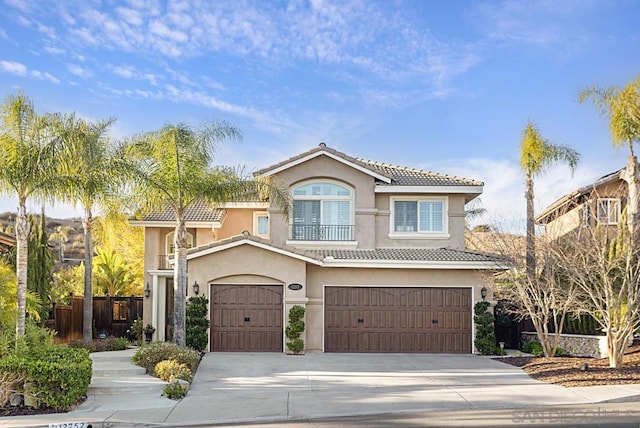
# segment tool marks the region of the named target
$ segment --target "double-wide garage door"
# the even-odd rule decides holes
[[[472,345],[471,325],[471,288],[415,288],[377,287],[325,287],[325,352],[410,352],[471,353]]]
[[[275,285],[211,285],[211,292],[210,307],[211,313],[210,346],[211,351],[243,352],[283,352],[283,346],[283,287]]]

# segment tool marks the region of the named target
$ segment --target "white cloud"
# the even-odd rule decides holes
[[[47,72],[43,72],[35,70],[32,70],[30,73],[31,76],[37,79],[42,80],[46,80],[56,84],[60,83],[60,80],[58,79],[54,76]]]
[[[67,64],[67,69],[73,74],[79,77],[83,78],[87,78],[92,76],[93,74],[91,70],[78,66],[80,65],[74,64]]]
[[[141,18],[141,14],[137,11],[133,9],[122,7],[116,7],[116,11],[121,18],[127,23],[135,26],[139,26],[143,24],[143,19]]]
[[[7,39],[8,39],[8,36],[5,30],[1,28],[0,29],[0,38]]]
[[[47,46],[43,48],[45,52],[46,52],[52,55],[61,55],[67,52],[66,51],[66,50],[61,48],[49,46]]]
[[[32,6],[30,2],[25,0],[5,0],[5,4],[9,6],[17,9],[23,12],[27,13],[31,11],[32,10]]]
[[[20,76],[25,76],[27,73],[27,67],[23,64],[18,62],[6,61],[2,60],[0,63],[0,69],[4,72]]]

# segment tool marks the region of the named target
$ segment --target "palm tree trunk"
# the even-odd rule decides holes
[[[534,205],[534,184],[531,172],[527,171],[526,176],[526,188],[525,192],[526,204],[526,272],[530,282],[535,280],[536,261],[535,256],[535,240]]]
[[[20,198],[19,202],[18,211],[15,222],[16,226],[17,259],[16,262],[17,284],[17,309],[16,336],[23,336],[25,333],[26,307],[27,281],[28,251],[29,224],[26,212],[26,202],[25,198]]]
[[[185,322],[186,314],[187,267],[187,236],[186,225],[181,212],[178,217],[178,224],[175,231],[174,238],[175,254],[174,277],[174,343],[179,346],[186,346]]]
[[[637,235],[640,222],[640,170],[637,159],[632,153],[628,158],[626,168],[622,175],[622,179],[627,182],[628,188],[627,213],[627,219],[630,235],[632,238],[632,242],[638,242],[633,238],[637,238],[636,233]]]
[[[89,343],[93,338],[93,306],[92,297],[93,293],[92,286],[92,266],[93,252],[92,229],[92,214],[91,207],[85,205],[85,214],[83,219],[84,239],[84,287],[83,310],[83,343]]]

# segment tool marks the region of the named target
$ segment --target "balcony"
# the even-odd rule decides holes
[[[355,225],[328,225],[306,224],[294,224],[289,226],[289,239],[293,241],[353,241]]]
[[[158,258],[158,270],[172,270],[173,266],[169,263],[169,256],[167,255],[159,255]]]

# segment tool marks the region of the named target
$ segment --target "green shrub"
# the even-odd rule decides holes
[[[101,339],[93,340],[85,345],[81,340],[71,342],[68,346],[72,348],[83,348],[89,350],[92,354],[93,352],[114,351],[129,349],[128,348],[130,344],[126,338],[110,336],[105,339]]]
[[[155,373],[159,378],[168,382],[171,382],[175,379],[180,379],[185,380],[190,382],[192,379],[192,374],[188,367],[184,363],[179,363],[173,360],[165,360],[158,363],[155,368]]]
[[[187,391],[180,383],[176,382],[172,382],[165,386],[163,390],[163,395],[171,399],[181,399],[186,395]]]
[[[494,323],[495,317],[488,309],[490,305],[488,301],[480,301],[475,304],[474,309],[474,322],[476,326],[476,338],[474,342],[477,351],[484,355],[494,355],[501,352],[500,348],[497,346],[494,328]]]
[[[67,410],[79,402],[86,395],[92,374],[92,363],[87,350],[54,346],[50,348],[45,352],[39,352],[33,355],[10,355],[0,359],[0,373],[14,373],[23,376],[25,380],[21,387],[23,391],[28,383],[28,393],[36,397],[38,401],[47,407],[59,410]]]
[[[143,342],[143,330],[144,326],[143,321],[142,319],[138,317],[137,319],[133,321],[129,330],[130,333],[135,339],[138,344],[142,344]]]
[[[209,328],[209,322],[207,318],[208,310],[208,299],[204,296],[189,297],[186,307],[185,334],[186,344],[189,347],[198,351],[202,351],[207,347],[208,341],[207,329]]]
[[[304,342],[300,337],[305,329],[305,322],[302,320],[305,314],[305,308],[299,305],[294,305],[289,311],[289,322],[285,329],[285,334],[288,340],[287,344],[287,348],[295,354],[301,353],[304,349]]]
[[[525,343],[523,351],[538,357],[544,356],[543,348],[541,343],[536,341],[533,341]],[[562,356],[566,353],[562,348],[558,347],[555,352],[555,356]]]
[[[145,345],[139,348],[135,353],[132,359],[134,363],[145,368],[149,374],[155,375],[155,368],[158,363],[165,360],[173,360],[179,363],[185,364],[193,374],[195,372],[200,360],[200,354],[193,349],[180,347],[172,343],[155,341]]]

